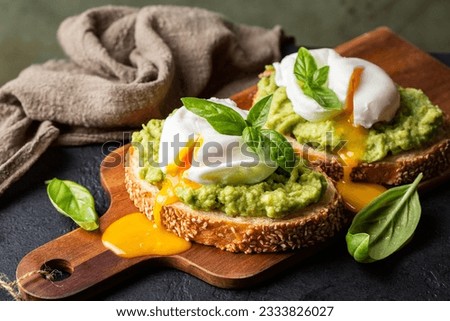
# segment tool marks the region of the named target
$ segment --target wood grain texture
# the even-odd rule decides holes
[[[16,276],[19,278],[29,272],[42,269],[46,263],[51,266],[58,265],[71,276],[59,282],[52,282],[39,275],[34,275],[21,282],[20,287],[23,296],[28,299],[84,299],[117,284],[137,272],[142,272],[144,266],[168,266],[184,271],[218,287],[229,288],[248,287],[267,280],[319,250],[319,247],[286,253],[245,255],[226,252],[210,247],[194,244],[191,249],[178,255],[168,256],[150,256],[131,259],[123,259],[104,248],[101,242],[101,234],[110,224],[122,216],[137,210],[129,199],[124,186],[124,155],[126,147],[122,147],[105,158],[101,168],[101,179],[103,185],[112,198],[109,210],[100,218],[100,229],[95,232],[87,232],[80,229],[75,230],[40,247],[27,254],[18,265]],[[436,60],[400,38],[386,28],[380,28],[363,35],[337,47],[338,52],[346,56],[361,57],[377,64],[387,71],[398,84],[422,89],[434,103],[439,105],[446,113],[450,115],[450,69]],[[250,107],[256,88],[252,87],[232,97],[244,108]],[[449,179],[450,173],[448,172],[428,184],[438,183]]]

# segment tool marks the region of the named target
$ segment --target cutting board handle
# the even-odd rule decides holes
[[[101,283],[139,263],[156,257],[149,256],[132,259],[124,259],[117,256],[103,246],[101,239],[102,233],[110,224],[123,215],[129,213],[134,207],[126,194],[120,193],[124,197],[116,197],[118,190],[123,190],[123,178],[111,174],[122,170],[116,166],[124,167],[125,148],[121,148],[106,157],[102,163],[101,174],[102,184],[111,197],[110,209],[100,218],[100,230],[89,232],[81,229],[77,229],[50,242],[34,250],[26,255],[19,264],[16,273],[22,296],[28,299],[62,299],[75,296],[86,291],[91,290],[93,286]],[[42,270],[50,272],[54,271],[53,280],[40,273],[29,273]],[[21,280],[24,275],[29,275],[25,279]]]
[[[18,265],[16,274],[18,281],[25,275],[30,275],[18,283],[22,296],[27,299],[39,299],[54,300],[77,296],[87,291],[93,291],[95,286],[115,276],[140,262],[148,260],[153,257],[144,257],[132,259],[124,259],[117,256],[103,246],[101,240],[101,231],[88,232],[81,229],[77,229],[34,250],[25,256]],[[52,272],[53,279],[41,273],[29,273],[42,270]]]

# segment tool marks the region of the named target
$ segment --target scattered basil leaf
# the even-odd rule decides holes
[[[270,129],[261,129],[261,134],[267,138],[269,143],[270,153],[270,159],[275,162],[278,166],[287,172],[291,173],[296,164],[296,158],[293,149],[291,145],[283,135],[274,130]]]
[[[322,107],[328,109],[342,109],[343,105],[339,100],[335,92],[326,86],[326,83],[328,79],[329,66],[324,66],[318,69],[314,58],[306,48],[301,47],[298,52],[295,64],[294,65],[294,73],[304,94],[312,98]]]
[[[250,110],[247,116],[246,122],[250,125],[249,126],[261,128],[266,122],[268,117],[273,96],[274,95],[269,95],[264,97],[257,102],[255,104]]]
[[[377,197],[355,216],[346,236],[346,240],[349,253],[353,256],[356,261],[363,263],[368,263],[384,259],[405,245],[411,238],[418,224],[421,214],[421,207],[419,197],[417,191],[417,187],[423,176],[421,172],[413,183],[396,187],[389,189]]]
[[[90,231],[95,230],[99,227],[98,216],[96,212],[94,199],[90,192],[84,187],[72,181],[54,178],[51,180],[46,182],[47,186],[47,193],[51,202],[58,212],[70,218],[83,229]]]
[[[241,136],[244,129],[247,125],[243,117],[237,112],[231,108],[218,103],[203,99],[191,97],[181,98],[184,105],[188,110],[201,117],[205,118],[210,125],[220,134],[236,136]]]

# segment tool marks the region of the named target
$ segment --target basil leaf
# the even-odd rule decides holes
[[[180,99],[188,110],[201,117],[205,118],[210,125],[220,134],[236,136],[241,136],[244,129],[247,125],[243,117],[237,112],[231,108],[220,104],[203,99],[190,97]]]
[[[55,178],[47,182],[47,193],[51,202],[58,212],[69,217],[82,228],[89,231],[96,230],[99,226],[97,213],[95,209],[94,199],[90,192],[84,187],[74,182],[67,180],[60,180]]]
[[[349,238],[346,237],[347,245],[348,249],[351,253],[354,258],[357,262],[365,263],[374,262],[367,258],[369,257],[368,251],[369,247],[370,235],[366,233],[358,233]]]
[[[392,188],[377,197],[355,216],[346,236],[347,247],[350,254],[354,257],[356,261],[363,263],[368,263],[384,259],[405,245],[411,238],[418,224],[421,214],[421,206],[417,191],[417,187],[423,176],[420,173],[412,184],[405,185]]]
[[[305,84],[303,87],[304,94],[310,97],[316,101],[320,105],[324,108],[332,110],[335,109],[341,109],[342,105],[337,96],[332,90],[326,87],[311,87]]]
[[[310,84],[313,77],[314,72],[318,69],[314,58],[305,47],[301,47],[298,52],[294,66],[294,74],[296,75],[297,79],[309,84]]]
[[[255,127],[262,127],[266,122],[268,117],[273,96],[274,95],[269,95],[264,97],[257,102],[255,104],[250,110],[246,120],[249,125]]]
[[[312,85],[313,83],[314,87],[320,87],[325,85],[328,79],[329,67],[330,66],[324,66],[319,69],[316,70],[313,74],[312,81]]]
[[[312,98],[323,108],[332,110],[335,109],[339,110],[343,108],[343,104],[339,100],[335,92],[326,86],[329,72],[329,66],[324,66],[318,69],[314,58],[306,48],[301,47],[298,52],[294,67],[294,73],[304,94]]]
[[[259,155],[261,150],[263,150],[267,144],[267,139],[264,137],[259,129],[252,127],[246,127],[243,132],[242,136],[245,143],[249,146],[251,150]]]
[[[246,127],[243,132],[243,139],[245,143],[249,146],[252,151],[258,155],[260,160],[271,166],[279,166],[271,157],[271,144],[268,138],[264,136],[259,128],[251,127]]]
[[[270,158],[280,167],[287,172],[291,173],[296,164],[296,160],[293,148],[283,135],[274,130],[270,129],[261,129],[261,134],[267,138],[269,143],[270,153]]]

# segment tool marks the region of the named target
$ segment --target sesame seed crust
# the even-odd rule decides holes
[[[366,182],[380,184],[390,186],[395,186],[410,183],[416,178],[419,173],[423,173],[425,180],[436,177],[450,170],[450,136],[448,129],[428,145],[420,149],[416,149],[398,154],[394,156],[389,156],[382,160],[372,163],[362,163],[352,169],[350,176],[353,181],[358,182]],[[309,150],[303,156],[311,157],[313,154],[312,166],[317,167],[335,181],[342,179],[343,173],[343,167],[335,156],[328,155],[319,151],[311,151],[311,148],[307,149],[293,139],[289,139],[295,150]]]
[[[403,153],[397,156],[390,157],[385,160],[369,164],[365,162],[352,170],[351,177],[353,181],[364,181],[395,186],[410,183],[416,178],[419,173],[423,173],[425,180],[438,176],[450,169],[450,138],[445,138],[426,148],[417,151]]]
[[[206,245],[214,246],[220,249],[232,252],[255,253],[277,252],[298,249],[316,245],[332,237],[350,222],[351,215],[344,211],[343,201],[328,177],[328,188],[319,202],[281,219],[274,219],[263,217],[231,217],[222,212],[216,211],[207,212],[193,209],[187,205],[180,202],[164,206],[161,215],[162,224],[168,230],[187,240]],[[142,180],[137,176],[135,155],[130,158],[130,166],[125,168],[125,185],[131,199],[139,210],[151,218],[153,205],[158,188]]]

